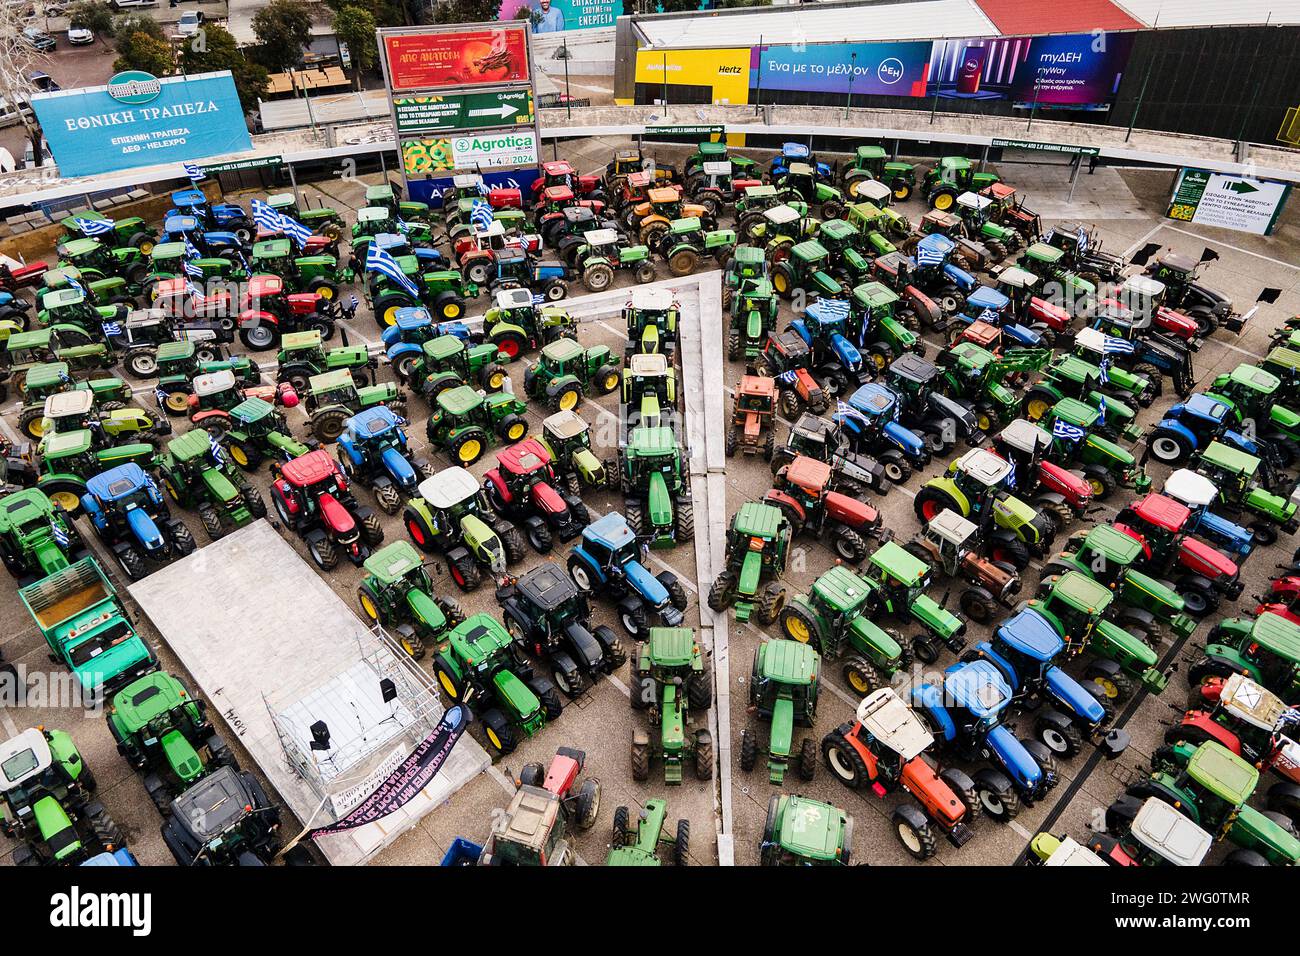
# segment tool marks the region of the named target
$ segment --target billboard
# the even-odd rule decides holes
[[[664,50],[644,48],[637,51],[635,82],[646,87],[650,99],[660,98],[662,94],[657,91],[665,85],[702,87],[711,90],[711,102],[727,104],[745,104],[749,102],[751,49],[747,48]],[[669,93],[669,100],[676,99]]]
[[[514,24],[492,29],[484,28],[438,32],[413,32],[383,34],[383,40],[391,91],[412,91],[467,86],[525,82],[530,79],[526,30]]]
[[[503,21],[520,19],[523,11],[528,11],[533,32],[539,34],[614,26],[615,18],[622,11],[622,0],[563,0],[502,0],[499,10],[499,19]]]
[[[129,71],[112,76],[107,85],[32,95],[31,103],[62,176],[87,176],[168,163],[177,163],[251,150],[252,144],[230,71],[182,77],[157,78],[140,71]]]
[[[1184,168],[1180,171],[1167,213],[1168,218],[1262,235],[1270,235],[1284,207],[1291,188],[1289,184],[1210,172],[1205,170]]]
[[[811,91],[865,95],[924,96],[932,44],[928,41],[870,43],[771,45],[754,49],[751,59],[753,74],[750,86],[763,90]]]
[[[433,96],[394,97],[393,106],[398,135],[456,130],[484,129],[499,126],[505,123],[532,124],[535,118],[532,91],[528,88],[458,93]]]
[[[403,140],[401,146],[403,169],[407,177],[423,176],[431,173],[455,170],[479,170],[538,164],[538,141],[534,128],[527,127],[517,130],[435,137],[422,137]]]

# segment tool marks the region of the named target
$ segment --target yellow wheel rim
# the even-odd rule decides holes
[[[1103,484],[1098,480],[1093,478],[1089,478],[1088,483],[1094,495],[1100,495],[1104,490]]]
[[[412,658],[416,657],[419,650],[419,646],[409,639],[404,639],[400,642],[404,651]]]
[[[40,438],[45,434],[44,418],[37,418],[28,423],[26,429],[31,436],[35,438]]]
[[[154,247],[154,243],[151,241],[145,241],[140,245],[139,250],[143,257],[150,255]]]
[[[462,311],[460,305],[456,303],[448,303],[442,310],[445,318],[452,319],[459,317]]]
[[[392,307],[385,310],[383,314],[383,320],[385,325],[390,326],[394,325],[396,321],[395,317],[399,307]]]
[[[80,499],[72,492],[60,491],[49,495],[51,502],[61,507],[70,513],[76,509],[80,503]]]
[[[166,479],[164,482],[165,487],[169,496],[178,503],[180,502],[180,496],[178,491],[170,479]]]
[[[1044,401],[1037,399],[1033,399],[1027,405],[1026,410],[1028,417],[1032,421],[1038,421],[1045,415],[1048,409],[1048,404]]]
[[[987,432],[991,430],[992,422],[991,418],[986,415],[980,415],[977,419],[977,427],[982,431]]]
[[[230,448],[230,455],[235,462],[242,467],[247,465],[249,461],[248,457],[242,447],[235,445]]]
[[[328,301],[333,299],[335,294],[333,289],[327,286],[324,286],[317,289],[317,295],[321,298],[325,299]]]
[[[877,369],[884,369],[886,366],[886,362],[885,357],[881,354],[874,354],[870,356],[871,360]]]
[[[778,292],[782,292],[786,291],[788,284],[784,275],[778,273],[773,279],[773,286]]]
[[[901,200],[905,200],[910,193],[910,188],[905,186],[893,189],[893,195],[895,199]]]
[[[947,210],[953,205],[953,198],[950,194],[944,193],[936,197],[934,207],[939,210]]]
[[[453,699],[457,699],[456,688],[448,675],[443,671],[439,670],[437,675],[441,686],[446,694]]]
[[[489,379],[489,387],[495,389],[502,387],[505,377],[503,373],[498,372],[493,374]]]
[[[371,619],[377,621],[379,617],[378,610],[368,594],[363,593],[360,597],[360,603],[367,616]],[[403,647],[409,651],[407,643],[403,640]]]
[[[866,693],[869,689],[867,681],[863,679],[862,675],[854,669],[848,676],[848,681],[851,687],[856,691],[860,693]]]
[[[1093,679],[1093,683],[1102,689],[1108,699],[1114,699],[1118,697],[1118,689],[1113,682],[1106,678],[1102,677],[1098,677]]]
[[[183,392],[173,392],[168,394],[165,403],[168,409],[177,412],[184,412],[188,406],[188,395]]]
[[[809,631],[804,621],[793,616],[786,619],[785,626],[785,630],[790,638],[800,643],[808,643],[810,636]]]
[[[559,404],[560,410],[572,410],[578,403],[578,396],[576,391],[567,391],[561,397]]]
[[[526,426],[521,422],[514,424],[508,431],[508,437],[512,440],[518,440],[523,438],[526,433]]]
[[[503,749],[501,740],[492,728],[488,727],[486,730],[486,735],[494,748],[498,750]]]
[[[481,446],[479,441],[475,439],[471,439],[460,446],[458,454],[461,461],[466,462],[471,462],[477,458],[479,454]]]

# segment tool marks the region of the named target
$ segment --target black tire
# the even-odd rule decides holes
[[[528,526],[525,534],[531,546],[540,554],[547,554],[553,549],[553,536],[549,527],[543,523],[538,522]]]
[[[216,540],[225,534],[225,529],[219,512],[211,504],[203,503],[197,509],[199,517],[210,540]]]
[[[115,553],[119,563],[129,579],[133,581],[140,580],[149,572],[145,559],[135,547],[127,546]]]
[[[309,543],[308,550],[314,562],[323,570],[327,571],[333,569],[338,563],[339,555],[336,547],[330,539],[322,537]]]
[[[631,756],[632,776],[635,781],[641,782],[649,779],[651,758],[648,744],[638,742],[634,740],[631,746]]]
[[[1008,823],[1019,814],[1021,807],[1019,796],[1010,780],[998,772],[985,769],[976,773],[974,777],[975,787],[983,814],[996,822],[1003,824]]]
[[[694,528],[693,505],[692,500],[685,498],[677,498],[674,514],[674,525],[675,541],[680,542],[692,541],[694,537]]]
[[[711,674],[707,668],[699,672],[692,673],[687,681],[687,696],[689,709],[696,711],[706,711],[713,703],[713,682]]]
[[[1221,865],[1227,867],[1251,866],[1256,867],[1267,867],[1271,865],[1266,857],[1256,851],[1240,848],[1234,850],[1225,857]]]
[[[911,805],[904,805],[896,808],[891,816],[891,823],[900,842],[908,853],[914,858],[921,861],[927,860],[934,856],[937,848],[937,839],[932,828],[921,812]]]
[[[193,552],[197,547],[194,537],[187,527],[178,522],[171,528],[171,548],[173,557],[183,557]]]
[[[472,554],[467,553],[458,555],[455,559],[449,559],[449,572],[453,581],[461,591],[467,593],[476,589],[481,582],[482,575],[480,567]]]
[[[853,789],[859,789],[869,783],[870,777],[864,760],[854,747],[848,743],[843,734],[836,730],[824,736],[821,745],[822,754],[831,773],[843,784]]]
[[[965,773],[957,768],[947,767],[939,771],[939,776],[949,787],[965,807],[966,813],[965,821],[968,825],[974,822],[980,814],[980,803],[973,780]]]
[[[251,515],[256,519],[264,518],[268,512],[265,500],[257,489],[250,485],[242,485],[239,489],[242,498]]]
[[[758,755],[758,746],[756,738],[751,730],[744,728],[741,733],[741,738],[739,752],[739,765],[742,771],[748,772],[753,770],[756,764]]]
[[[760,593],[755,615],[762,626],[769,626],[775,622],[786,604],[787,595],[786,588],[776,581],[769,581]]]
[[[796,768],[800,779],[806,782],[812,781],[815,777],[817,765],[817,748],[811,738],[802,738]]]
[[[638,603],[630,608],[620,608],[618,614],[620,622],[626,632],[635,640],[643,640],[648,633],[649,627],[647,612],[643,604]]]
[[[1043,744],[1053,753],[1068,759],[1076,755],[1083,747],[1082,734],[1073,722],[1059,724],[1051,722],[1041,717],[1035,723],[1035,734],[1039,742]]]
[[[708,606],[715,612],[720,613],[730,607],[734,599],[734,594],[736,583],[736,576],[734,572],[724,569],[715,580],[711,586],[707,599]]]
[[[689,865],[690,825],[688,820],[682,819],[677,822],[676,835],[673,850],[673,859],[674,865],[681,867]]]
[[[1147,446],[1151,457],[1162,463],[1173,467],[1187,461],[1195,450],[1191,441],[1181,433],[1168,429],[1156,429],[1148,439]]]
[[[696,731],[694,762],[694,768],[697,779],[704,780],[712,779],[713,773],[714,751],[712,736],[707,730],[701,729]]]

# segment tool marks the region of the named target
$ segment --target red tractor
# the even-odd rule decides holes
[[[578,198],[570,187],[566,185],[550,186],[543,191],[538,201],[533,207],[532,212],[536,229],[545,240],[552,241],[555,237],[554,233],[564,224],[564,210],[572,208],[589,208],[593,214],[599,214],[605,209],[604,200]]]
[[[779,470],[774,481],[774,487],[764,495],[764,502],[778,507],[790,522],[794,537],[803,532],[816,537],[829,536],[832,548],[839,558],[856,564],[866,556],[868,547],[866,536],[879,537],[882,518],[877,510],[861,501],[830,489],[833,471],[831,465],[800,455]]]
[[[557,186],[566,186],[578,197],[604,202],[607,198],[602,177],[595,175],[579,175],[569,161],[557,160],[540,164],[541,174],[533,183],[531,188],[534,199],[538,199],[546,189]]]
[[[329,340],[334,334],[336,318],[348,316],[349,312],[315,292],[286,293],[283,278],[273,275],[256,275],[249,279],[238,320],[240,340],[251,351],[263,351],[278,347],[282,335],[288,332],[312,330],[319,331],[323,340]]]
[[[182,328],[214,327],[222,341],[230,341],[233,337],[237,310],[234,298],[230,291],[222,289],[205,296],[186,276],[159,280],[151,289],[152,307],[158,309]]]
[[[890,687],[875,691],[859,703],[854,721],[842,724],[823,738],[821,750],[834,776],[853,789],[869,788],[880,799],[900,789],[912,795],[920,806],[901,802],[892,813],[891,822],[901,843],[913,857],[924,860],[934,855],[937,841],[932,828],[937,827],[955,847],[961,847],[974,836],[970,825],[980,813],[975,783],[963,771],[950,767],[937,772],[925,752],[934,742],[933,736],[915,712]]]
[[[1013,464],[1014,488],[1007,486],[1015,497],[1029,504],[1052,519],[1057,533],[1062,533],[1072,521],[1085,515],[1093,499],[1092,487],[1084,478],[1066,468],[1047,460],[1046,456],[1052,445],[1052,436],[1042,428],[1022,418],[1013,420],[993,440],[991,452]]]
[[[559,490],[559,482],[552,467],[550,453],[537,439],[527,438],[497,454],[497,466],[486,473],[483,484],[486,496],[493,509],[504,517],[521,524],[530,544],[540,553],[548,553],[552,549],[554,537],[566,542],[578,536],[591,519],[588,509],[578,496]]]
[[[337,566],[340,549],[354,565],[360,566],[384,537],[383,529],[374,510],[358,503],[337,463],[324,449],[316,449],[282,464],[273,463],[272,502],[282,523],[303,538],[314,562],[324,571]]]
[[[1300,575],[1289,573],[1271,579],[1268,593],[1257,598],[1259,602],[1251,614],[1257,617],[1266,612],[1281,616],[1300,626]],[[1296,570],[1293,564],[1292,572]]]
[[[521,249],[530,253],[541,252],[542,240],[539,235],[533,234],[526,235],[508,232],[500,221],[494,220],[483,228],[464,233],[453,240],[452,249],[452,259],[467,281],[485,287],[495,274],[496,255],[503,249]]]

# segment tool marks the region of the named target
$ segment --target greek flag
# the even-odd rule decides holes
[[[982,321],[994,325],[998,324],[1000,317],[999,313],[990,308],[985,308],[980,314],[977,321]]]
[[[68,274],[67,278],[67,282],[70,287],[80,293],[84,296],[87,293],[85,287],[75,278]]]
[[[118,336],[122,334],[122,328],[119,322],[102,322],[101,325],[103,331],[106,336]]]
[[[1110,359],[1104,357],[1099,365],[1099,381],[1104,384],[1109,384],[1109,377],[1108,370],[1111,363]]]
[[[395,425],[399,427],[404,426],[408,424],[407,420],[403,417],[395,414],[393,416]]]
[[[532,297],[532,305],[536,306],[544,304],[546,302],[546,298],[544,295],[535,293]]]
[[[350,303],[351,309],[355,312],[359,308],[360,302],[356,294],[354,293],[350,295]]]
[[[1014,461],[1009,461],[1009,470],[1006,479],[1006,484],[1009,489],[1016,489],[1017,485],[1016,470],[1016,465]]]
[[[470,217],[471,223],[478,229],[486,229],[494,219],[490,204],[485,201],[477,200],[473,203]]]
[[[224,451],[218,439],[215,435],[210,435],[210,453],[215,463],[220,466],[224,464]]]
[[[287,215],[280,215],[280,229],[295,242],[300,248],[304,247],[307,241],[312,234],[312,230],[308,227],[292,217]]]
[[[1071,442],[1078,441],[1085,437],[1086,433],[1084,429],[1069,424],[1057,418],[1053,423],[1052,432],[1054,437],[1063,439]]]
[[[185,251],[183,255],[187,258],[201,258],[201,251],[194,245],[188,235],[185,235],[184,240]]]
[[[187,276],[198,279],[204,279],[204,272],[202,268],[193,262],[186,261],[184,264],[184,270]]]
[[[782,373],[776,377],[776,382],[786,385],[793,385],[797,380],[797,370],[792,369]]]
[[[187,282],[185,288],[185,293],[192,296],[201,297],[203,296],[203,291],[192,282]]]
[[[1104,396],[1100,396],[1099,399],[1099,403],[1098,407],[1099,415],[1098,423],[1104,426],[1106,419],[1106,400]]]
[[[419,291],[413,282],[402,271],[394,257],[388,252],[380,247],[377,242],[370,242],[367,247],[367,254],[365,268],[367,272],[376,272],[387,277],[397,284],[411,295],[418,297]]]
[[[1135,351],[1135,345],[1131,342],[1125,339],[1107,335],[1103,335],[1103,354],[1133,354]]]
[[[169,394],[161,387],[157,387],[155,390],[155,400],[161,408],[165,403]]]
[[[251,201],[251,210],[256,224],[263,230],[269,232],[277,232],[282,229],[281,218],[280,214],[263,200],[255,198]]]
[[[193,182],[197,182],[204,179],[204,171],[197,164],[186,162],[183,165],[186,176]]]
[[[1084,252],[1088,247],[1088,235],[1085,229],[1081,225],[1077,231],[1076,237],[1077,241],[1077,248],[1079,252]]]
[[[480,195],[484,196],[488,195],[489,190],[487,184],[481,179],[479,179],[476,185],[477,190]],[[511,184],[515,182],[510,179]],[[517,187],[517,183],[515,183],[516,189]]]
[[[817,309],[817,316],[823,319],[846,318],[850,311],[850,304],[847,300],[835,299],[819,299],[815,305]]]
[[[93,237],[110,233],[114,230],[115,222],[110,219],[96,220],[98,219],[74,218],[74,223],[85,236]]]
[[[846,416],[855,417],[864,421],[868,419],[864,414],[841,400],[837,400],[836,417]]]
[[[398,229],[403,235],[408,234],[410,230],[410,225],[401,219],[397,219],[396,222]]]
[[[63,528],[56,522],[51,520],[50,525],[52,538],[60,548],[64,548],[68,546],[69,542],[69,537]]]
[[[933,246],[919,245],[916,250],[916,261],[920,267],[932,267],[942,264],[944,257],[943,253]]]

